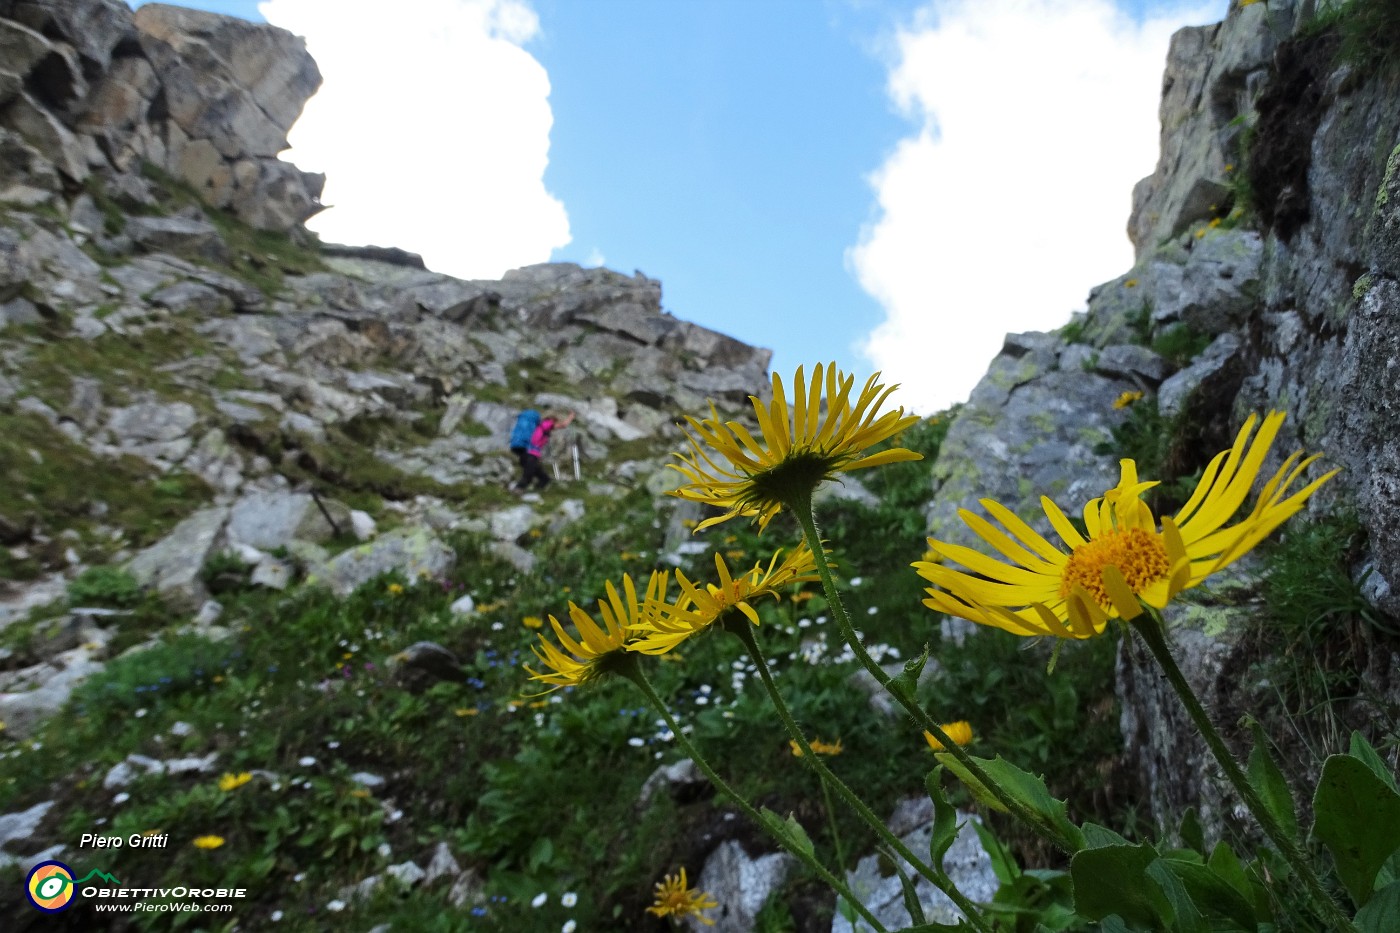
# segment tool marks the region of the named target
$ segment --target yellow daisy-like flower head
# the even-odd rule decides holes
[[[192,844],[197,848],[207,850],[215,849],[223,845],[225,841],[223,837],[216,835],[204,835],[194,839]]]
[[[621,594],[611,581],[606,584],[607,598],[598,602],[598,611],[603,621],[602,627],[585,611],[571,601],[569,605],[569,616],[579,636],[576,641],[552,614],[548,619],[563,651],[543,634],[539,635],[540,644],[531,648],[544,667],[543,672],[524,666],[532,678],[553,685],[551,689],[583,684],[608,671],[612,662],[619,658],[629,638],[628,628],[647,621],[648,606],[663,603],[668,579],[668,572],[654,571],[651,575],[644,598],[639,599],[631,575],[624,574]]]
[[[959,721],[954,723],[940,724],[940,727],[950,740],[960,746],[968,746],[973,740],[973,733],[969,721]],[[925,731],[923,735],[931,749],[936,752],[946,751],[945,747],[941,741],[934,736],[931,732]]]
[[[244,785],[252,780],[252,775],[248,771],[236,774],[230,773],[225,773],[219,780],[218,785],[221,791],[228,792]]]
[[[823,756],[833,756],[841,754],[844,750],[842,741],[838,738],[834,743],[828,743],[818,739],[813,739],[808,743],[814,755]],[[790,739],[789,744],[792,755],[796,757],[804,757],[800,744],[794,739]]]
[[[713,896],[698,889],[689,888],[685,868],[680,868],[678,875],[666,875],[664,881],[656,884],[655,903],[645,911],[659,917],[673,917],[678,920],[687,917],[694,917],[704,925],[713,926],[715,921],[703,915],[702,911],[719,907],[718,902]]]
[[[629,650],[655,655],[665,654],[690,637],[738,613],[755,625],[760,624],[759,616],[752,604],[766,595],[779,600],[783,587],[817,579],[814,555],[804,542],[794,549],[779,563],[782,551],[775,552],[766,569],[760,564],[737,576],[732,575],[722,555],[715,555],[718,584],[703,584],[691,581],[679,569],[675,574],[681,591],[674,603],[652,599],[645,619],[633,626],[639,637],[627,646]]]
[[[1128,407],[1143,398],[1143,391],[1124,391],[1115,400],[1111,406],[1116,410],[1120,410]]]
[[[880,408],[896,387],[880,385],[878,373],[870,377],[853,403],[850,397],[855,378],[839,371],[834,364],[816,366],[808,383],[800,366],[796,373],[791,408],[782,380],[775,372],[772,377],[773,397],[768,405],[751,395],[762,437],[756,440],[742,424],[722,421],[712,403],[710,419],[687,417],[690,454],[675,454],[680,463],[667,464],[690,481],[670,494],[726,510],[724,514],[699,523],[696,531],[740,515],[755,517],[762,529],[794,495],[809,495],[819,483],[840,473],[893,462],[922,459],[919,453],[896,447],[865,457],[865,449],[893,436],[920,420],[916,415],[905,416],[903,408],[881,414]],[[823,388],[826,406],[822,412]]]
[[[1122,459],[1119,485],[1084,506],[1085,537],[1052,501],[1042,496],[1043,511],[1066,547],[1053,545],[1007,508],[988,498],[980,502],[1002,527],[964,509],[959,514],[972,530],[1010,562],[999,560],[974,549],[929,539],[929,545],[948,561],[962,564],[967,573],[931,561],[914,564],[920,575],[935,584],[924,603],[932,609],[1025,636],[1049,636],[1084,639],[1103,632],[1109,618],[1135,619],[1146,605],[1161,610],[1174,596],[1239,559],[1306,504],[1307,499],[1339,471],[1332,470],[1293,492],[1289,492],[1317,457],[1294,452],[1265,484],[1252,511],[1234,521],[1257,478],[1285,416],[1274,411],[1260,422],[1252,415],[1236,436],[1233,446],[1212,459],[1189,500],[1175,516],[1157,519],[1140,495],[1158,483],[1139,481],[1134,460]]]

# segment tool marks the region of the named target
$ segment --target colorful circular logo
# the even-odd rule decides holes
[[[72,870],[62,862],[50,860],[39,863],[32,868],[26,879],[26,894],[30,902],[35,908],[48,913],[60,912],[70,907],[75,895],[75,886]]]

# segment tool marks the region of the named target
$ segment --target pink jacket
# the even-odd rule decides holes
[[[545,418],[538,425],[532,435],[528,448],[529,454],[537,457],[541,455],[544,448],[547,444],[555,424],[554,418]]]

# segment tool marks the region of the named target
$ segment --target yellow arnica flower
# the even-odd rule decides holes
[[[243,772],[238,774],[226,773],[220,778],[218,785],[221,791],[231,791],[251,781],[253,776],[248,772]]]
[[[1162,517],[1160,524],[1140,495],[1158,483],[1139,481],[1134,460],[1122,459],[1119,485],[1084,506],[1085,538],[1048,497],[1040,499],[1047,518],[1069,551],[1051,544],[1003,505],[986,498],[980,502],[1002,527],[964,509],[959,513],[968,526],[1011,563],[1003,562],[974,549],[929,539],[929,544],[947,560],[959,563],[970,572],[961,572],[936,563],[915,563],[918,573],[936,585],[924,602],[931,609],[1022,635],[1086,639],[1103,631],[1109,618],[1135,619],[1146,605],[1160,610],[1182,590],[1193,587],[1246,554],[1289,517],[1302,509],[1308,498],[1339,471],[1330,471],[1290,494],[1290,490],[1317,457],[1294,452],[1264,486],[1252,511],[1230,524],[1253,487],[1285,416],[1273,411],[1253,433],[1259,419],[1252,415],[1240,430],[1231,449],[1218,454],[1207,467],[1189,500],[1174,517]]]
[[[1122,409],[1128,407],[1143,398],[1143,391],[1123,391],[1112,404],[1113,409]]]
[[[540,617],[534,616],[527,616],[522,618],[522,623],[526,628],[535,629],[542,629],[544,622]]]
[[[919,453],[896,447],[866,457],[863,450],[891,437],[920,420],[916,415],[905,416],[903,408],[881,415],[879,409],[896,387],[880,385],[878,372],[867,381],[853,404],[850,397],[855,378],[839,371],[834,363],[815,367],[809,384],[800,366],[796,373],[791,408],[782,380],[775,372],[772,377],[773,397],[768,405],[751,395],[762,437],[758,440],[740,423],[722,421],[712,402],[710,419],[687,417],[690,454],[675,454],[680,463],[667,464],[690,481],[670,494],[726,510],[724,514],[699,523],[696,531],[740,515],[756,517],[761,531],[793,493],[810,493],[818,483],[839,473],[893,462],[922,459]],[[823,388],[826,406],[822,411]]]
[[[841,754],[844,749],[839,737],[834,743],[828,743],[818,739],[812,740],[808,743],[814,755],[833,756]],[[804,757],[800,744],[793,738],[789,743],[793,757]]]
[[[204,835],[194,839],[193,844],[196,848],[208,850],[217,848],[223,845],[225,841],[223,837],[216,835]]]
[[[634,626],[639,638],[627,646],[628,650],[655,655],[665,654],[691,636],[707,629],[732,611],[740,612],[756,626],[761,622],[752,603],[765,596],[781,598],[780,590],[789,585],[818,579],[812,551],[804,543],[790,551],[780,565],[781,550],[775,553],[766,569],[759,563],[743,574],[732,576],[722,556],[715,554],[715,562],[719,583],[703,585],[690,580],[678,569],[675,576],[682,592],[673,604],[660,600],[652,601],[647,617]]]
[[[647,912],[659,917],[673,917],[679,919],[692,916],[705,925],[713,926],[715,921],[703,915],[702,911],[719,907],[717,900],[710,894],[689,888],[685,869],[681,868],[678,875],[666,875],[664,881],[656,884],[655,902],[653,906],[646,908]]]
[[[571,601],[569,605],[569,616],[579,635],[578,641],[571,637],[552,614],[549,619],[562,651],[543,634],[539,636],[540,644],[531,648],[546,669],[541,672],[525,666],[531,678],[553,685],[552,689],[583,684],[604,671],[608,658],[623,650],[629,638],[628,628],[647,621],[647,607],[663,603],[669,573],[654,571],[651,575],[644,598],[639,600],[631,575],[624,574],[622,593],[609,580],[606,585],[607,599],[598,601],[598,609],[603,622],[602,627],[586,612]]]
[[[395,583],[390,583],[387,588],[388,593],[395,596],[400,595],[404,592],[404,588],[401,584]]]
[[[973,740],[973,733],[969,721],[959,721],[954,723],[940,724],[942,731],[955,743],[960,746],[968,746]],[[931,749],[937,752],[946,751],[945,745],[930,732],[925,731],[923,735]]]

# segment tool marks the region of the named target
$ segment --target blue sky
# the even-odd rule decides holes
[[[1059,327],[1095,284],[1125,272],[1133,259],[1124,231],[1133,181],[1151,171],[1156,158],[1157,107],[1167,36],[1180,25],[1223,17],[1227,0],[1179,3],[1127,0],[405,0],[390,7],[370,0],[202,0],[187,5],[276,23],[306,37],[327,81],[292,134],[289,160],[329,175],[325,201],[336,206],[310,224],[329,240],[395,245],[423,253],[430,267],[464,277],[495,278],[508,268],[554,258],[660,278],[667,311],[775,351],[775,370],[832,359],[861,378],[875,367],[906,386],[898,401],[927,413],[964,398],[1008,331]]]

